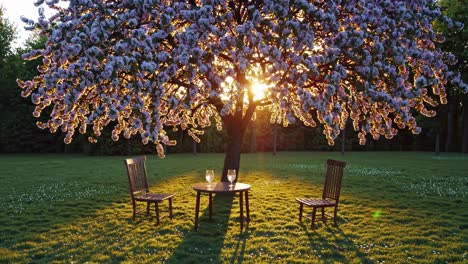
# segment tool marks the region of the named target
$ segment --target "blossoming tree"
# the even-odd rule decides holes
[[[66,133],[65,143],[70,143],[76,131],[83,133],[90,131],[89,141],[95,142],[106,125],[113,124],[112,140],[139,135],[143,142],[155,144],[159,155],[164,156],[163,146],[176,144],[166,134],[167,129],[184,129],[198,142],[206,127],[214,124],[219,129],[225,127],[229,137],[224,166],[223,180],[228,168],[239,169],[241,144],[244,133],[257,108],[266,107],[271,113],[271,122],[285,125],[299,121],[308,126],[321,125],[328,142],[332,144],[350,118],[362,145],[367,136],[393,138],[399,129],[408,129],[415,133],[421,132],[413,115],[418,112],[432,117],[436,113],[428,107],[447,102],[445,85],[450,82],[468,90],[458,76],[446,68],[455,58],[435,47],[442,38],[432,29],[431,22],[438,19],[451,24],[429,0],[381,1],[351,0],[347,1],[265,0],[238,1],[212,0],[165,1],[159,0],[71,0],[68,6],[60,5],[59,0],[50,0],[44,3],[58,12],[47,20],[42,11],[37,22],[24,18],[31,28],[39,28],[48,39],[45,48],[24,55],[24,59],[43,58],[43,64],[38,69],[40,74],[30,81],[17,80],[24,96],[30,96],[36,107],[33,115],[37,117],[47,108],[51,109],[49,122],[37,122],[39,127],[54,132],[59,129]],[[43,5],[44,0],[37,0],[36,6]]]

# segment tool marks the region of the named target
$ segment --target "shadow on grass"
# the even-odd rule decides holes
[[[199,219],[199,226],[197,231],[188,232],[184,239],[173,252],[167,262],[168,263],[220,263],[224,261],[221,258],[221,252],[224,246],[225,239],[228,229],[229,220],[234,199],[234,195],[225,194],[223,195],[218,194],[213,197],[213,215],[211,221],[209,218],[209,212],[208,207],[203,211]],[[208,199],[208,195],[202,195],[201,199]]]
[[[242,263],[244,259],[247,241],[250,237],[249,227],[247,226],[244,232],[240,235],[231,258],[229,263]]]
[[[73,224],[70,219],[59,221],[40,232],[33,233],[22,238],[25,242],[20,242],[15,245],[15,249],[21,251],[27,251],[26,262],[39,263],[61,262],[98,263],[119,263],[128,259],[137,262],[133,259],[135,254],[150,254],[157,257],[151,257],[153,262],[164,262],[164,256],[160,257],[155,253],[165,248],[152,245],[147,242],[152,240],[156,237],[169,236],[186,230],[179,230],[179,226],[171,225],[171,220],[165,217],[161,219],[161,225],[155,226],[155,216],[138,215],[134,222],[131,217],[131,212],[126,213],[123,217],[114,217],[121,214],[109,212],[104,216],[95,215],[95,220],[91,215]],[[175,212],[174,217],[178,217],[179,212]],[[12,263],[19,261],[12,258]],[[2,263],[2,256],[0,256],[0,263]]]
[[[373,263],[376,262],[366,257],[366,254],[361,251],[358,246],[355,245],[352,238],[341,229],[341,228],[330,223],[322,224],[318,225],[315,230],[312,230],[308,221],[300,224],[309,239],[312,250],[323,260],[323,263],[345,263],[349,261],[350,255],[354,255],[358,258],[360,263]],[[330,239],[330,236],[323,235],[324,230],[325,231],[333,236],[333,240]]]

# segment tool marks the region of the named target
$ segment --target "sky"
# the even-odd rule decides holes
[[[24,16],[37,22],[38,14],[37,8],[34,5],[35,0],[0,0],[0,6],[3,6],[5,18],[16,27],[18,39],[14,43],[13,47],[20,47],[24,42],[31,34],[31,32],[24,29],[24,24],[19,17]],[[46,10],[46,17],[50,17],[50,11],[49,14]],[[46,6],[45,4],[42,6]]]

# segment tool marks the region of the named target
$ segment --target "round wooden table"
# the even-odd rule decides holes
[[[247,184],[238,182],[233,184],[232,188],[229,182],[219,182],[215,183],[211,183],[209,186],[208,183],[198,183],[192,186],[192,187],[197,193],[195,213],[195,225],[194,229],[198,230],[199,215],[200,199],[201,193],[209,193],[209,219],[213,218],[212,217],[212,193],[239,193],[240,213],[240,226],[241,232],[243,229],[244,220],[243,211],[243,198],[245,193],[245,196],[246,222],[250,221],[249,211],[249,207],[248,192],[250,190],[251,186]]]

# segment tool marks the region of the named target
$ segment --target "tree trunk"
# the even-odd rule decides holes
[[[346,126],[342,131],[342,139],[341,150],[341,154],[344,155],[345,153],[345,146],[346,130]]]
[[[197,155],[197,142],[196,141],[192,139],[193,143],[192,144],[192,151],[194,155]]]
[[[233,114],[222,116],[221,117],[227,131],[228,137],[225,155],[224,165],[221,178],[221,182],[228,182],[227,177],[227,171],[230,169],[236,169],[236,183],[239,179],[240,157],[242,144],[244,135],[247,128],[252,119],[252,117],[255,112],[257,106],[253,101],[253,95],[249,94],[249,104],[244,113],[243,109],[245,105],[243,101],[244,97],[242,93],[236,103],[236,112]],[[240,79],[244,84],[248,84],[248,82],[243,75]],[[217,110],[221,113],[222,104],[217,104]]]
[[[464,153],[468,153],[468,97],[465,96],[464,100],[463,101],[463,129],[462,152]]]
[[[273,124],[274,128],[273,126],[273,155],[276,155],[277,149],[277,125],[275,124]]]
[[[233,118],[229,124],[226,124],[226,127],[228,135],[228,139],[226,151],[225,156],[224,165],[221,180],[223,182],[228,182],[227,177],[227,171],[230,169],[235,169],[237,174],[236,181],[237,181],[239,173],[240,163],[240,157],[243,138],[245,130],[241,127],[242,120]]]
[[[448,152],[454,151],[455,127],[455,106],[453,102],[449,101],[447,117],[447,136],[445,144],[445,151]]]
[[[179,137],[177,142],[179,143],[177,144],[182,144],[184,136],[184,131],[183,130],[179,130]]]
[[[126,139],[125,141],[127,153],[127,155],[131,155],[132,154],[131,143],[129,139]]]
[[[251,125],[250,142],[250,153],[255,153],[257,149],[256,146],[256,124],[255,120],[252,120],[250,125]]]
[[[436,156],[439,156],[440,154],[440,133],[438,129],[437,131],[435,145],[435,152]]]

